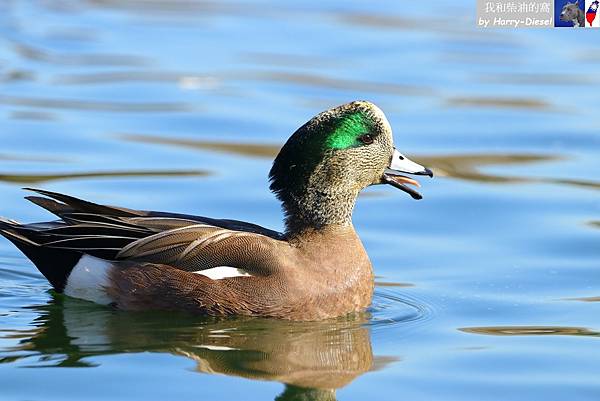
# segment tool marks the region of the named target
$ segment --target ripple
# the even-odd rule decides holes
[[[22,58],[30,61],[43,62],[59,65],[101,66],[141,66],[149,64],[148,60],[140,56],[121,54],[97,54],[92,53],[88,54],[60,53],[54,52],[27,44],[15,42],[12,49]]]
[[[554,178],[546,179],[542,178],[537,180],[538,182],[556,184],[562,184],[570,186],[573,186],[590,189],[600,189],[600,182],[596,181],[589,180],[575,179],[552,179]],[[536,181],[534,178],[532,181]]]
[[[257,64],[272,66],[284,66],[297,68],[298,67],[316,67],[335,66],[340,64],[340,61],[333,58],[313,54],[307,55],[260,52],[246,52],[239,55],[241,60]]]
[[[510,165],[546,162],[564,160],[564,156],[544,154],[508,153],[503,154],[489,153],[480,154],[428,155],[414,155],[413,159],[433,169],[437,176],[449,177],[468,181],[503,184],[515,184],[539,183],[572,186],[589,189],[600,189],[600,182],[596,181],[580,179],[568,179],[503,175],[482,173],[480,169],[487,166]],[[232,142],[164,137],[140,134],[121,134],[117,137],[128,141],[153,144],[162,144],[194,149],[209,150],[249,157],[268,158],[273,159],[278,153],[282,145]]]
[[[56,114],[48,112],[43,111],[27,110],[15,110],[10,112],[9,118],[17,120],[40,121],[56,121],[60,118]]]
[[[171,0],[167,1],[163,0],[88,0],[89,6],[129,12],[148,14],[153,14],[174,13],[189,16],[189,13],[221,13],[227,11],[237,11],[241,12],[250,8],[241,3],[235,4],[228,4],[224,2],[201,0]]]
[[[367,27],[381,29],[391,29],[414,30],[423,28],[423,22],[420,18],[415,18],[387,15],[363,13],[352,13],[354,14],[347,13],[338,15],[339,20],[350,25],[361,25]],[[427,30],[432,26],[428,23]],[[435,22],[443,21],[441,19]]]
[[[540,99],[523,97],[519,98],[483,97],[465,97],[451,97],[446,100],[446,104],[450,106],[461,107],[487,108],[502,109],[510,108],[520,110],[543,111],[556,113],[560,112],[560,109],[555,108],[549,103]]]
[[[192,106],[186,103],[176,102],[137,103],[129,102],[107,102],[76,99],[43,98],[23,97],[5,95],[0,95],[0,104],[5,104],[15,106],[24,106],[48,109],[60,109],[86,111],[95,111],[125,113],[150,112],[185,112],[193,110]]]
[[[87,178],[114,178],[137,177],[201,177],[213,174],[208,171],[199,170],[193,171],[166,171],[158,170],[156,171],[111,171],[93,172],[71,173],[60,173],[50,174],[46,173],[32,174],[0,174],[0,181],[6,182],[23,183],[38,183],[50,181]]]
[[[381,328],[389,326],[394,326],[398,324],[421,321],[429,319],[432,314],[431,308],[419,299],[385,288],[387,289],[376,289],[373,298],[372,304],[369,310],[372,315],[368,325],[375,328]]]
[[[505,165],[535,163],[553,161],[564,160],[566,157],[555,155],[529,154],[490,154],[488,155],[462,155],[440,156],[428,156],[416,157],[421,163],[433,167],[434,172],[439,176],[445,176],[470,181],[501,184],[514,183],[526,184],[527,183],[536,183],[571,186],[588,189],[600,189],[600,182],[596,181],[581,179],[568,179],[556,178],[517,176],[490,174],[486,174],[479,171],[479,168],[490,165]]]
[[[437,175],[473,181],[491,183],[516,183],[529,182],[533,180],[522,176],[515,177],[511,176],[486,174],[479,171],[482,167],[494,165],[507,165],[537,163],[551,161],[561,160],[562,158],[556,155],[530,154],[493,154],[462,154],[427,156],[419,156],[414,158],[426,165],[434,167]]]
[[[458,330],[469,333],[500,336],[524,336],[528,335],[541,336],[551,335],[558,336],[591,336],[596,337],[600,336],[600,332],[593,331],[589,329],[580,327],[556,326],[490,326],[488,327],[475,327],[459,328]]]
[[[221,141],[189,139],[165,137],[135,134],[123,134],[118,137],[128,141],[153,144],[162,144],[194,149],[209,150],[250,157],[273,158],[279,153],[280,145],[249,143],[221,142]]]
[[[33,279],[38,280],[41,278],[40,274],[33,270],[34,269],[24,267],[22,263],[21,264],[7,263],[0,259],[0,277],[3,280],[11,280],[18,281],[24,279]]]
[[[218,88],[220,84],[219,80],[213,76],[194,73],[173,72],[165,71],[145,71],[119,71],[88,73],[71,74],[58,76],[54,79],[54,83],[72,85],[109,84],[138,82],[143,83],[176,83],[184,89],[188,89],[193,86],[193,89],[200,89],[209,90]]]
[[[594,85],[599,83],[598,79],[594,76],[586,75],[580,75],[568,73],[543,73],[537,72],[535,73],[522,73],[518,74],[514,73],[508,74],[488,74],[478,77],[479,82],[506,84],[556,86],[587,85]]]
[[[96,32],[92,31],[88,28],[64,27],[50,27],[44,34],[44,38],[51,40],[67,41],[74,42],[92,43],[98,41],[99,36]]]
[[[26,155],[10,154],[0,153],[0,160],[7,161],[39,162],[50,163],[64,163],[68,161],[68,159],[58,157],[30,155]]]
[[[600,296],[594,296],[592,297],[585,297],[575,298],[571,298],[568,300],[573,300],[585,302],[600,302]]]
[[[450,51],[442,52],[439,57],[440,61],[471,66],[475,64],[486,66],[491,65],[496,66],[501,65],[514,67],[525,62],[518,56],[509,54],[500,54],[478,53],[471,51],[462,51],[453,49]]]
[[[31,81],[35,80],[36,74],[32,71],[28,70],[16,69],[13,69],[2,72],[0,75],[0,82],[7,83],[22,82],[27,81]]]
[[[278,71],[262,72],[248,75],[250,78],[278,82],[314,87],[321,89],[325,88],[355,92],[365,92],[400,95],[405,96],[431,96],[436,92],[433,88],[422,85],[415,85],[385,82],[363,81],[330,77],[318,74],[282,72]],[[240,79],[245,76],[239,76]]]
[[[411,283],[403,283],[391,282],[375,281],[375,286],[378,287],[394,287],[403,288],[412,287],[415,285]]]

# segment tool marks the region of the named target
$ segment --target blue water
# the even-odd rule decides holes
[[[385,111],[394,129],[398,149],[436,172],[435,180],[422,180],[424,200],[416,202],[394,188],[370,188],[359,200],[353,220],[372,260],[378,280],[372,308],[366,314],[331,322],[299,323],[239,319],[213,320],[181,315],[119,312],[53,294],[40,274],[8,241],[0,240],[0,400],[199,400],[329,399],[350,400],[593,400],[600,394],[600,180],[600,120],[598,116],[600,51],[595,32],[588,30],[482,30],[474,27],[472,2],[438,1],[434,10],[423,2],[318,2],[142,0],[20,0],[0,3],[0,214],[24,221],[45,220],[51,216],[22,199],[24,186],[36,186],[110,204],[247,220],[275,229],[282,229],[280,207],[268,190],[267,174],[273,156],[291,133],[313,115],[329,107],[359,98],[373,101]]]

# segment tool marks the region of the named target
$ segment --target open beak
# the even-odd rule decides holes
[[[403,155],[394,148],[394,150],[391,162],[389,166],[384,172],[382,179],[382,183],[389,184],[409,194],[414,199],[418,200],[422,199],[422,195],[414,189],[407,186],[406,184],[412,185],[416,187],[420,187],[419,182],[411,178],[402,175],[402,173],[414,175],[426,175],[433,178],[433,174],[431,170],[412,161]]]

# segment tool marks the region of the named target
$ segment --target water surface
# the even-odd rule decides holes
[[[435,170],[436,180],[422,180],[424,200],[417,202],[393,188],[375,187],[365,192],[358,203],[353,221],[371,257],[378,278],[372,308],[363,314],[317,323],[294,323],[255,319],[208,319],[183,315],[118,312],[54,294],[39,273],[8,241],[0,240],[0,384],[2,400],[163,399],[394,400],[589,400],[599,398],[600,266],[600,125],[598,115],[600,48],[591,32],[564,30],[478,30],[472,26],[473,3],[441,0],[434,9],[419,2],[327,2],[113,0],[4,1],[0,7],[0,182],[1,214],[24,222],[51,218],[22,199],[24,186],[36,186],[125,207],[164,210],[251,221],[275,229],[282,229],[280,207],[268,190],[267,174],[272,159],[289,135],[318,111],[356,99],[372,100],[386,112],[395,132],[396,144],[405,154]]]

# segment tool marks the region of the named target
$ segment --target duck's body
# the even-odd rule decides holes
[[[140,211],[96,204],[53,192],[36,190],[44,196],[27,198],[58,216],[58,221],[22,225],[13,221],[0,219],[0,232],[30,258],[59,293],[127,310],[165,309],[187,311],[211,315],[253,315],[299,320],[324,319],[362,310],[370,304],[373,290],[373,272],[368,256],[350,220],[358,191],[371,184],[390,183],[418,197],[401,183],[415,183],[406,177],[391,175],[395,160],[404,166],[404,172],[431,175],[430,171],[409,161],[393,149],[389,124],[379,109],[367,102],[354,102],[320,114],[303,126],[293,135],[277,157],[271,172],[271,187],[282,201],[286,217],[286,233],[279,233],[250,223],[160,212]],[[371,152],[367,160],[361,160],[366,149]]]
[[[372,296],[373,276],[371,265],[359,239],[351,228],[333,228],[336,232],[326,236],[315,234],[302,239],[300,243],[293,245],[285,241],[257,239],[260,244],[249,244],[241,251],[260,252],[263,258],[257,265],[258,269],[249,275],[221,278],[214,280],[202,274],[190,273],[162,265],[141,265],[133,263],[114,270],[111,276],[112,284],[109,293],[121,309],[147,309],[151,305],[163,309],[173,309],[201,312],[213,315],[225,315],[232,314],[265,316],[297,320],[315,320],[338,316],[349,312],[362,310],[369,305]]]

